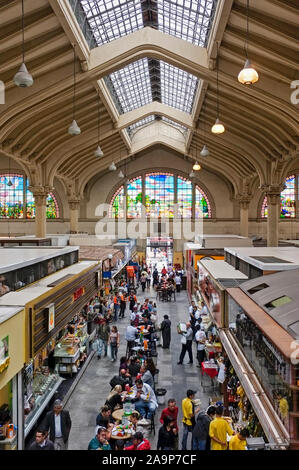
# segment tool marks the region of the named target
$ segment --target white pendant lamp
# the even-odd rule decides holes
[[[112,171],[116,171],[117,170],[116,166],[114,162],[112,162],[109,167],[109,170]]]
[[[120,170],[118,176],[120,179],[124,178],[124,174],[123,174],[122,170]]]
[[[193,166],[193,170],[195,171],[199,171],[201,168],[200,164],[196,161],[194,165]]]
[[[73,73],[74,77],[73,96],[73,119],[72,123],[68,129],[68,133],[72,136],[75,136],[81,134],[81,130],[77,123],[75,119],[75,110],[76,90],[76,61],[75,44],[74,47],[74,62]]]
[[[200,156],[204,157],[208,157],[210,154],[210,153],[206,145],[204,145],[200,153]]]
[[[250,85],[254,84],[255,83],[259,80],[259,76],[256,70],[252,66],[250,61],[248,57],[249,33],[249,0],[247,0],[247,29],[246,36],[245,49],[246,59],[244,67],[240,72],[238,76],[238,80],[241,84]]]
[[[15,84],[19,87],[24,88],[32,86],[34,82],[32,77],[28,71],[26,66],[25,63],[25,51],[24,30],[24,0],[22,0],[22,63],[18,71],[15,75],[13,80]]]
[[[193,170],[189,173],[189,177],[192,178],[196,177],[195,176],[195,174]]]
[[[94,153],[96,157],[100,158],[104,156],[104,154],[100,146],[100,99],[98,95],[98,97],[98,132],[98,144],[97,148]]]
[[[220,111],[219,98],[219,76],[218,78],[219,72],[219,44],[218,42],[217,59],[216,58],[217,66],[217,73],[216,77],[217,89],[217,115],[215,123],[212,127],[211,130],[212,133],[217,134],[221,134],[225,132],[225,128],[223,123],[220,121],[219,116]]]

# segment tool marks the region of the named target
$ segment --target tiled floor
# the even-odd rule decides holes
[[[178,423],[182,426],[181,401],[185,398],[187,389],[197,390],[196,398],[200,398],[202,403],[201,408],[205,409],[209,403],[209,393],[204,393],[200,385],[200,371],[196,366],[196,348],[194,343],[193,347],[194,365],[186,364],[189,360],[187,353],[183,365],[177,365],[181,348],[180,337],[177,333],[177,324],[181,321],[186,321],[188,317],[188,301],[186,291],[183,291],[177,295],[176,302],[167,303],[157,302],[159,322],[163,321],[163,315],[168,314],[172,324],[172,336],[170,350],[165,350],[157,347],[158,355],[159,382],[156,388],[167,388],[166,401],[171,397],[175,398],[179,407]],[[98,359],[94,356],[67,404],[66,408],[70,411],[72,422],[72,428],[69,441],[69,450],[82,450],[87,449],[89,441],[94,437],[95,424],[96,416],[103,405],[110,390],[109,380],[118,372],[119,361],[113,363],[107,358]],[[126,342],[124,338],[124,332],[128,324],[128,308],[126,312],[127,317],[117,322],[121,337],[121,343],[118,358],[125,354]],[[158,430],[160,426],[159,418],[164,405],[159,407],[155,415],[156,429],[156,436],[150,435],[152,450],[156,448]],[[137,295],[140,300],[146,297],[155,300],[155,291],[145,291],[146,295],[142,294],[140,289]],[[191,439],[189,435],[187,448],[190,449]],[[182,435],[182,429],[180,429],[180,442]]]

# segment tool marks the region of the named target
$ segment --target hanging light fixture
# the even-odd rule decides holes
[[[100,146],[100,99],[98,94],[98,128],[98,144],[97,148],[94,153],[96,157],[98,157],[100,158],[104,156],[103,152]]]
[[[193,166],[193,170],[198,171],[202,168],[201,167],[200,164],[196,161],[194,165]]]
[[[75,136],[81,134],[81,131],[75,119],[75,109],[76,89],[76,62],[75,43],[74,46],[74,55],[73,74],[74,78],[73,93],[73,120],[68,130],[68,133],[73,136]]]
[[[259,76],[257,72],[252,66],[248,56],[249,34],[249,0],[247,0],[247,26],[246,39],[244,49],[245,49],[246,59],[244,67],[240,72],[238,76],[238,80],[241,84],[250,85],[255,83],[259,80]]]
[[[122,170],[120,170],[118,176],[120,179],[124,178],[124,174]]]
[[[109,170],[112,171],[116,171],[117,170],[116,166],[114,162],[112,162],[109,167]]]
[[[204,145],[200,153],[200,156],[204,157],[208,157],[210,154],[210,153],[206,145]]]
[[[195,176],[195,174],[193,170],[189,173],[189,177],[192,178],[196,177]]]
[[[18,71],[15,75],[13,80],[15,84],[19,87],[28,87],[32,86],[34,82],[32,77],[28,71],[26,66],[25,63],[25,53],[24,26],[24,0],[22,0],[22,63]]]
[[[216,134],[220,134],[224,132],[225,132],[225,128],[222,122],[220,121],[219,116],[220,107],[219,102],[219,44],[218,42],[217,56],[216,63],[217,69],[217,73],[216,77],[217,81],[217,115],[215,123],[212,127],[211,129],[212,133]]]

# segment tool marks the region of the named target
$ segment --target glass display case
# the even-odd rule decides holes
[[[68,253],[55,256],[47,260],[38,262],[31,265],[1,274],[0,275],[0,296],[1,296],[11,291],[15,291],[35,282],[62,269],[78,262],[78,250]]]

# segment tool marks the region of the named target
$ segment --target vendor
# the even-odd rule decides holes
[[[67,332],[65,336],[67,338],[71,338],[75,341],[73,342],[79,343],[80,341],[80,339],[75,336],[75,326],[71,324],[70,323],[67,327]]]

